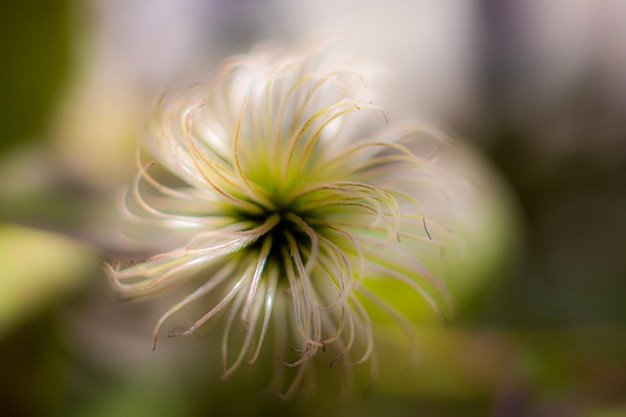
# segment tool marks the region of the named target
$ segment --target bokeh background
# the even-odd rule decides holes
[[[0,79],[0,416],[276,416],[315,415],[368,416],[616,417],[626,415],[626,3],[619,0],[418,0],[414,1],[298,0],[24,0],[0,5],[1,64]],[[161,90],[173,81],[211,72],[225,56],[246,51],[261,40],[292,42],[335,31],[345,35],[365,59],[385,64],[394,76],[388,87],[391,117],[426,120],[450,133],[468,156],[459,159],[474,175],[489,198],[467,210],[478,241],[470,242],[465,283],[459,285],[459,313],[451,325],[425,320],[420,329],[420,364],[406,371],[385,354],[389,336],[380,340],[383,369],[374,386],[342,404],[296,398],[286,404],[242,379],[222,383],[209,336],[167,341],[151,352],[150,331],[163,305],[118,303],[98,263],[129,253],[116,237],[115,191],[132,175],[136,143],[143,136],[146,120]]]

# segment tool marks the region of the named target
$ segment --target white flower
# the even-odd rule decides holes
[[[386,299],[367,289],[368,282],[385,280],[400,282],[438,311],[447,303],[445,290],[420,262],[416,242],[441,246],[428,232],[447,233],[446,229],[426,217],[416,193],[438,182],[434,157],[419,157],[410,149],[426,135],[419,128],[390,129],[382,111],[367,95],[365,74],[356,67],[329,65],[332,56],[327,46],[285,55],[265,51],[231,59],[208,85],[196,85],[178,94],[166,92],[159,104],[152,134],[146,144],[156,160],[178,178],[177,184],[166,186],[147,171],[152,164],[139,163],[139,170],[125,197],[124,211],[135,223],[158,229],[156,240],[178,246],[123,269],[119,263],[106,267],[114,287],[127,299],[152,295],[178,283],[200,279],[198,288],[164,313],[154,329],[155,342],[165,320],[193,303],[203,305],[205,312],[189,329],[176,335],[188,335],[218,315],[223,324],[222,355],[225,378],[244,363],[253,364],[268,349],[277,360],[274,387],[288,396],[298,388],[312,357],[324,350],[330,363],[360,364],[371,358],[375,347],[372,324],[364,303],[375,306],[410,327],[394,306],[394,299]],[[284,379],[284,368],[296,368],[291,378]]]

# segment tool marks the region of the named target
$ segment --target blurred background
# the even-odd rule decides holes
[[[619,0],[471,0],[465,1],[285,0],[24,0],[0,5],[0,32],[3,46],[0,83],[0,416],[274,416],[278,415],[555,417],[562,416],[611,417],[626,416],[626,2]],[[372,387],[344,405],[298,399],[284,403],[242,380],[223,383],[208,338],[167,340],[151,352],[151,327],[163,308],[157,303],[126,304],[117,302],[98,263],[126,254],[116,235],[116,191],[133,174],[135,150],[158,94],[169,84],[204,69],[203,78],[227,56],[246,51],[261,40],[291,42],[337,31],[346,36],[366,61],[382,62],[393,75],[388,86],[390,118],[425,120],[452,134],[462,150],[456,161],[470,170],[486,198],[466,209],[469,224],[477,231],[469,247],[465,281],[457,286],[459,312],[454,324],[425,323],[420,330],[421,364],[408,372],[392,362]],[[385,360],[387,338],[382,339],[382,364]]]

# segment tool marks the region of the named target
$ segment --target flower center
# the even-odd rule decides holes
[[[318,230],[309,223],[309,219],[317,217],[316,213],[300,209],[296,199],[289,204],[276,204],[276,209],[265,209],[260,213],[254,213],[241,211],[235,212],[233,216],[236,220],[252,224],[256,227],[268,223],[272,218],[277,219],[277,223],[269,230],[246,248],[250,251],[261,251],[262,247],[269,244],[270,248],[267,262],[276,266],[281,272],[281,280],[286,280],[284,267],[286,263],[291,263],[295,251],[305,264],[309,258],[314,245],[313,241],[318,238]]]

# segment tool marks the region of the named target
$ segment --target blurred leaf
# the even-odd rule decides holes
[[[6,333],[20,321],[45,306],[59,296],[83,282],[88,275],[88,270],[94,263],[94,257],[86,248],[64,237],[46,232],[5,224],[0,226],[0,267],[2,271],[2,277],[0,281],[0,336]]]
[[[0,152],[13,145],[37,135],[43,130],[47,121],[49,108],[63,80],[68,61],[69,47],[68,2],[64,0],[49,1],[45,0],[26,0],[17,2],[2,2],[0,8],[0,39],[2,39],[2,64],[0,68],[0,121],[2,125],[2,133],[0,141]]]

